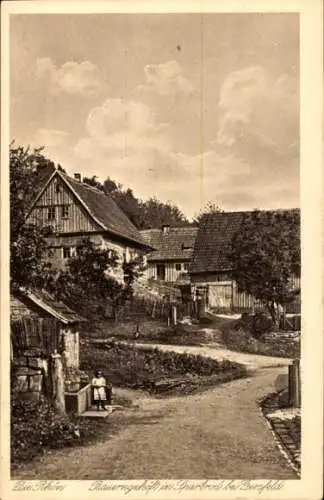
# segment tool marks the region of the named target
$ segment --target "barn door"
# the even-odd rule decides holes
[[[208,303],[210,308],[225,309],[232,309],[232,287],[231,283],[228,284],[215,284],[209,285],[208,290]]]

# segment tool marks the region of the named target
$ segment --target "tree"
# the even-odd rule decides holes
[[[185,226],[190,224],[188,220],[178,207],[169,202],[167,203],[161,202],[156,198],[151,198],[145,201],[138,199],[131,188],[125,189],[121,184],[116,182],[108,177],[102,184],[95,175],[91,178],[84,178],[83,182],[95,187],[109,195],[116,203],[138,229],[145,229],[158,228],[163,225],[178,226]]]
[[[83,183],[87,184],[98,189],[102,191],[104,191],[103,186],[100,181],[97,180],[97,176],[92,176],[91,178],[85,177],[83,179]]]
[[[127,262],[126,261],[123,263],[124,281],[130,297],[133,295],[133,286],[136,281],[143,275],[146,269],[143,256],[141,255]]]
[[[131,298],[133,294],[133,285],[135,281],[142,273],[144,269],[140,257],[128,263],[124,262],[122,268],[125,276],[124,283],[119,281],[114,277],[113,273],[120,265],[117,253],[112,250],[100,247],[86,238],[77,246],[75,254],[69,259],[65,270],[52,274],[51,278],[47,281],[47,289],[60,300],[64,301],[72,307],[82,307],[86,308],[91,302],[96,302],[100,309],[104,308],[109,302],[115,309],[124,304],[126,300]]]
[[[36,225],[26,221],[31,201],[35,195],[39,176],[45,170],[54,168],[54,164],[41,154],[42,148],[31,150],[11,143],[10,148],[9,166],[10,180],[10,286],[12,291],[22,286],[26,288],[42,287],[51,265],[46,261],[47,251],[45,238],[50,234],[50,228],[40,228]]]
[[[206,205],[199,213],[195,215],[193,220],[193,224],[199,226],[200,222],[202,218],[205,214],[212,214],[222,212],[224,211],[217,205],[213,202],[209,201]]]
[[[164,203],[165,202],[160,202],[157,198],[153,197],[144,202],[143,203],[143,209],[140,224],[140,229],[146,229],[159,228],[163,225],[168,225],[176,227],[186,226],[190,224],[188,220],[178,207],[170,202]]]
[[[65,301],[74,306],[90,299],[99,300],[113,299],[120,293],[122,286],[116,280],[108,274],[118,267],[118,257],[116,253],[108,249],[103,249],[86,238],[77,245],[75,254],[68,261],[66,268],[62,271],[53,273],[47,284],[47,288],[59,299]]]
[[[255,210],[252,214],[245,216],[239,229],[234,236],[230,253],[233,268],[232,277],[236,281],[239,291],[247,292],[263,302],[269,310],[274,323],[278,324],[278,306],[284,306],[295,298],[299,291],[293,289],[291,280],[293,275],[300,276],[300,228],[299,213],[295,211],[283,211],[263,212]]]

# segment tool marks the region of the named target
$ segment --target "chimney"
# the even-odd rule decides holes
[[[163,224],[161,229],[163,234],[164,234],[168,233],[170,229],[170,225],[165,224],[164,226]]]
[[[81,174],[79,173],[74,173],[74,179],[79,182],[81,182]]]

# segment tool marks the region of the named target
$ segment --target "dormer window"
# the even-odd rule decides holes
[[[56,207],[49,207],[48,210],[48,220],[51,221],[55,220],[56,218]]]
[[[68,218],[69,216],[69,206],[67,205],[63,205],[61,208],[61,217],[64,218]]]

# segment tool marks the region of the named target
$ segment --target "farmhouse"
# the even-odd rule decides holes
[[[234,234],[238,231],[245,215],[252,212],[219,212],[204,215],[201,220],[196,240],[190,268],[190,274],[192,286],[192,295],[198,293],[205,297],[207,305],[211,308],[221,311],[228,311],[229,310],[241,312],[260,305],[254,298],[247,294],[238,292],[236,285],[231,276],[231,263],[228,256]],[[293,287],[300,288],[300,282],[298,278],[292,277]],[[291,304],[292,312],[299,312],[300,304]]]
[[[142,237],[148,244],[156,249],[147,255],[147,278],[163,282],[174,283],[181,285],[189,284],[190,277],[188,272],[198,228],[196,227],[172,227],[165,225],[160,229],[151,229],[141,231]]]
[[[36,196],[33,202],[28,216],[28,220],[43,227],[50,226],[54,233],[47,238],[52,266],[57,269],[64,268],[67,261],[75,251],[76,247],[86,237],[102,247],[116,252],[120,262],[128,261],[141,254],[145,259],[145,253],[153,249],[145,242],[137,229],[117,205],[112,198],[96,188],[82,182],[80,174],[75,174],[74,179],[61,171],[52,168],[41,174]],[[114,273],[117,280],[123,281],[123,273],[120,265]]]

